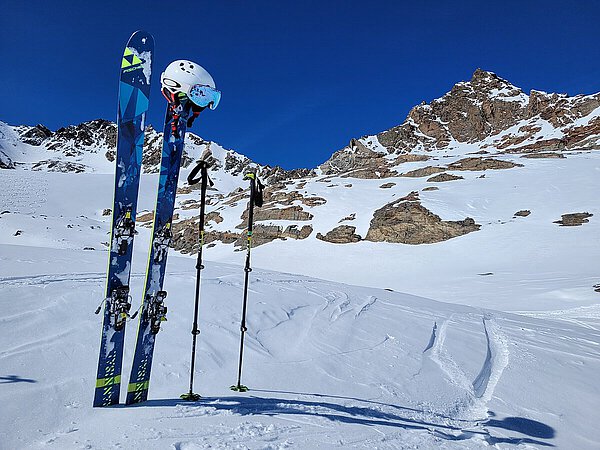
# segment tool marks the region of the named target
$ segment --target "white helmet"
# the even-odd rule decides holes
[[[186,60],[176,60],[167,66],[165,70],[161,75],[161,82],[163,93],[168,99],[179,93],[185,94],[195,103],[202,107],[210,106],[211,109],[215,109],[220,100],[220,93],[216,88],[215,83],[211,75],[201,66],[193,62]]]

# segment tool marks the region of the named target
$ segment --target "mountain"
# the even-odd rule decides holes
[[[414,107],[401,125],[373,136],[368,136],[352,141],[348,146],[334,154],[321,168],[325,174],[350,174],[354,177],[385,178],[402,173],[402,164],[434,155],[452,156],[470,153],[489,155],[521,154],[530,157],[560,157],[560,152],[578,150],[600,149],[600,94],[570,97],[565,94],[549,94],[539,91],[532,91],[528,96],[520,89],[493,73],[477,69],[470,81],[457,83],[452,90],[440,98]]]
[[[480,178],[491,172],[513,169],[536,170],[534,159],[564,158],[600,148],[600,94],[571,96],[533,91],[528,95],[496,74],[477,69],[470,81],[458,83],[441,98],[414,107],[402,124],[375,135],[354,139],[317,168],[287,171],[277,166],[262,166],[233,151],[189,132],[183,160],[184,173],[197,158],[209,159],[216,188],[209,193],[211,212],[207,217],[206,241],[211,245],[231,244],[243,249],[247,187],[241,176],[248,169],[257,170],[266,183],[265,206],[256,212],[255,245],[290,239],[316,239],[337,244],[365,241],[411,244],[432,244],[477,231],[486,225],[465,214],[445,214],[437,208],[428,207],[443,183]],[[13,127],[0,123],[0,164],[7,169],[23,169],[36,171],[112,173],[117,129],[113,122],[94,120],[52,132],[42,125]],[[181,176],[174,228],[173,248],[186,253],[195,251],[198,198],[196,187],[189,187]],[[158,173],[163,135],[149,126],[146,131],[143,163],[145,173]],[[150,211],[141,211],[138,223],[149,225],[152,218]],[[350,199],[362,197],[367,189],[371,193],[369,201],[357,205]]]
[[[148,402],[132,407],[92,408],[101,320],[93,311],[103,301],[114,181],[114,124],[99,119],[53,132],[40,125],[33,127],[0,125],[0,241],[0,448],[83,448],[184,449],[209,448],[422,448],[426,449],[539,448],[598,449],[600,342],[598,261],[600,257],[600,209],[597,198],[600,154],[597,150],[597,96],[570,97],[532,92],[527,95],[489,72],[477,71],[470,82],[460,83],[442,98],[414,108],[404,123],[377,135],[354,139],[319,167],[292,171],[259,165],[233,151],[190,134],[179,189],[173,239],[164,287],[167,292],[168,318],[158,336]],[[197,230],[199,190],[184,181],[195,159],[209,158],[215,188],[210,190],[202,278],[195,388],[203,397],[199,403],[183,403],[178,396],[188,389],[190,337],[195,290]],[[130,284],[133,312],[142,300],[156,190],[161,134],[148,128]],[[243,382],[252,390],[239,396],[228,389],[236,378],[244,275],[243,232],[248,193],[241,174],[249,168],[257,169],[267,184],[264,206],[256,210],[256,247],[252,253]],[[129,374],[136,335],[134,322],[127,326],[123,374]]]

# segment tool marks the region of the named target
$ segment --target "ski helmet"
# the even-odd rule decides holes
[[[190,100],[199,106],[204,107],[209,106],[211,110],[216,108],[220,100],[221,94],[216,88],[215,83],[211,75],[201,66],[193,62],[186,60],[176,60],[167,66],[165,70],[161,75],[161,82],[163,94],[169,99],[172,95],[182,93],[188,96]]]

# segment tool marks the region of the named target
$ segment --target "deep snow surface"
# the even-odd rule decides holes
[[[489,173],[482,179],[472,176],[421,196],[425,205],[448,220],[470,215],[484,225],[481,231],[439,244],[416,246],[366,243],[336,246],[315,240],[279,242],[254,249],[247,340],[243,380],[252,390],[242,395],[229,390],[237,370],[244,253],[222,246],[206,249],[206,269],[203,273],[196,389],[205,399],[193,405],[177,399],[188,387],[195,260],[170,252],[166,282],[169,317],[158,337],[148,403],[136,406],[92,409],[101,317],[92,314],[104,293],[109,217],[101,213],[112,202],[111,174],[64,174],[2,170],[0,178],[0,448],[138,448],[142,449],[251,448],[530,448],[599,449],[600,310],[594,289],[600,251],[596,191],[600,157],[590,152],[557,161],[536,161],[522,169]],[[142,227],[136,239],[131,286],[134,307],[139,306],[150,230]],[[594,212],[589,224],[568,229],[551,223],[566,212]],[[144,176],[139,211],[152,208],[157,177]],[[136,323],[128,324],[123,372],[125,385],[131,362]],[[381,196],[377,179],[354,183]],[[517,209],[532,209],[530,218],[512,218]],[[306,186],[308,190],[326,189],[323,183]],[[404,184],[396,192],[405,194],[411,186]],[[417,190],[424,180],[411,180]]]

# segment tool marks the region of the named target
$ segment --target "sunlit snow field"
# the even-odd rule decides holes
[[[102,209],[112,207],[112,174],[64,174],[1,169],[0,175],[0,448],[104,449],[289,448],[524,448],[600,449],[600,382],[600,294],[592,287],[600,281],[597,267],[600,256],[600,211],[597,200],[600,153],[573,153],[560,160],[526,160],[523,168],[460,174],[466,179],[439,185],[440,190],[420,193],[422,204],[447,221],[473,217],[482,230],[441,243],[415,246],[365,242],[335,246],[315,239],[314,234],[329,231],[343,215],[386,203],[383,196],[400,197],[425,186],[424,179],[396,178],[393,190],[379,190],[380,180],[355,180],[344,193],[312,180],[303,189],[329,201],[315,216],[315,231],[307,241],[281,241],[254,248],[243,382],[252,389],[243,395],[229,390],[236,377],[245,253],[224,245],[206,248],[200,309],[200,329],[195,390],[205,398],[197,403],[184,403],[178,398],[188,387],[196,259],[170,252],[166,280],[168,319],[158,336],[148,402],[133,407],[92,408],[101,323],[94,311],[103,298],[110,216],[102,216]],[[138,226],[131,284],[134,308],[140,304],[150,230]],[[139,211],[153,209],[157,175],[143,175]],[[592,212],[590,222],[578,227],[561,227],[552,222],[571,212]],[[127,325],[123,375],[129,374],[137,323]],[[357,217],[357,233],[365,236],[370,217]],[[529,217],[513,217],[521,209],[532,210]],[[332,184],[346,184],[348,180],[332,178]]]

